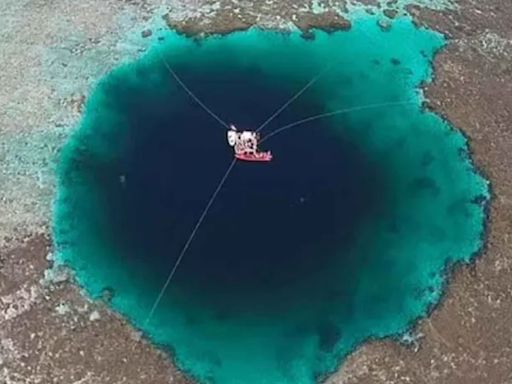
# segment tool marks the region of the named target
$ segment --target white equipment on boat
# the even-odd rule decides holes
[[[272,158],[271,152],[258,152],[259,133],[252,131],[246,131],[238,132],[235,126],[231,124],[227,136],[228,144],[234,148],[236,158],[247,161],[270,161]]]

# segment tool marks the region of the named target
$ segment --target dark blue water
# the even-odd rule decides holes
[[[468,261],[481,245],[484,220],[483,206],[474,199],[487,197],[487,185],[470,164],[465,138],[436,115],[422,111],[416,87],[430,76],[430,59],[443,42],[437,34],[415,28],[409,21],[398,22],[393,30],[384,34],[371,19],[355,25],[351,33],[319,34],[314,42],[302,40],[299,36],[251,31],[194,43],[170,33],[157,49],[186,83],[224,121],[245,129],[255,129],[333,59],[337,62],[327,74],[265,128],[263,135],[301,118],[341,108],[356,108],[336,116],[295,127],[265,141],[262,149],[271,149],[275,159],[270,163],[237,163],[195,237],[150,323],[145,323],[153,303],[209,199],[232,160],[232,150],[226,143],[226,129],[186,94],[169,73],[156,50],[132,64],[119,68],[102,80],[88,104],[81,127],[65,147],[59,171],[59,194],[56,206],[55,237],[61,261],[73,266],[82,285],[95,297],[108,287],[115,293],[112,305],[173,354],[179,366],[203,383],[310,383],[334,369],[344,356],[365,339],[395,334],[404,330],[439,300],[446,266],[456,261]],[[404,49],[401,43],[404,36],[416,43]]]

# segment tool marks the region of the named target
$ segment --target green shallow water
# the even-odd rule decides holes
[[[194,42],[170,32],[138,61],[122,66],[102,79],[90,98],[81,124],[62,151],[53,230],[59,261],[74,268],[79,283],[94,297],[100,297],[106,288],[115,294],[110,304],[153,340],[172,353],[179,367],[199,381],[207,383],[313,383],[336,369],[346,355],[366,340],[403,333],[440,300],[448,266],[456,262],[469,262],[482,245],[488,184],[473,168],[464,136],[436,114],[424,111],[418,85],[431,78],[431,60],[444,43],[442,36],[416,27],[408,20],[395,21],[391,30],[383,33],[372,18],[357,20],[351,31],[329,34],[317,32],[315,40],[303,40],[298,33],[284,34],[254,30]],[[272,150],[276,159],[270,164],[237,164],[191,246],[170,287],[150,322],[144,323],[155,298],[208,199],[232,159],[223,127],[198,107],[176,83],[163,65],[157,48],[189,86],[223,119],[243,127],[257,127],[310,79],[334,63],[314,85],[265,128],[264,134],[304,117],[343,108],[356,108],[350,112],[298,126],[270,138],[263,146]]]

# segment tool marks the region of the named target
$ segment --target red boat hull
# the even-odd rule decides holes
[[[261,152],[263,153],[248,154],[250,153],[235,154],[235,157],[240,160],[244,161],[257,162],[268,162],[272,160],[272,156],[271,152]]]

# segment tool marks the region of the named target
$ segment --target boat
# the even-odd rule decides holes
[[[240,160],[246,161],[261,162],[268,162],[272,160],[272,155],[269,150],[268,152],[263,152],[252,154],[235,154],[235,157]]]
[[[259,133],[254,131],[241,131],[240,133],[234,125],[230,125],[230,128],[227,133],[228,144],[234,148],[234,152],[235,158],[243,161],[256,162],[268,162],[272,160],[272,154],[270,151],[260,152],[258,150],[258,145],[260,137]]]

